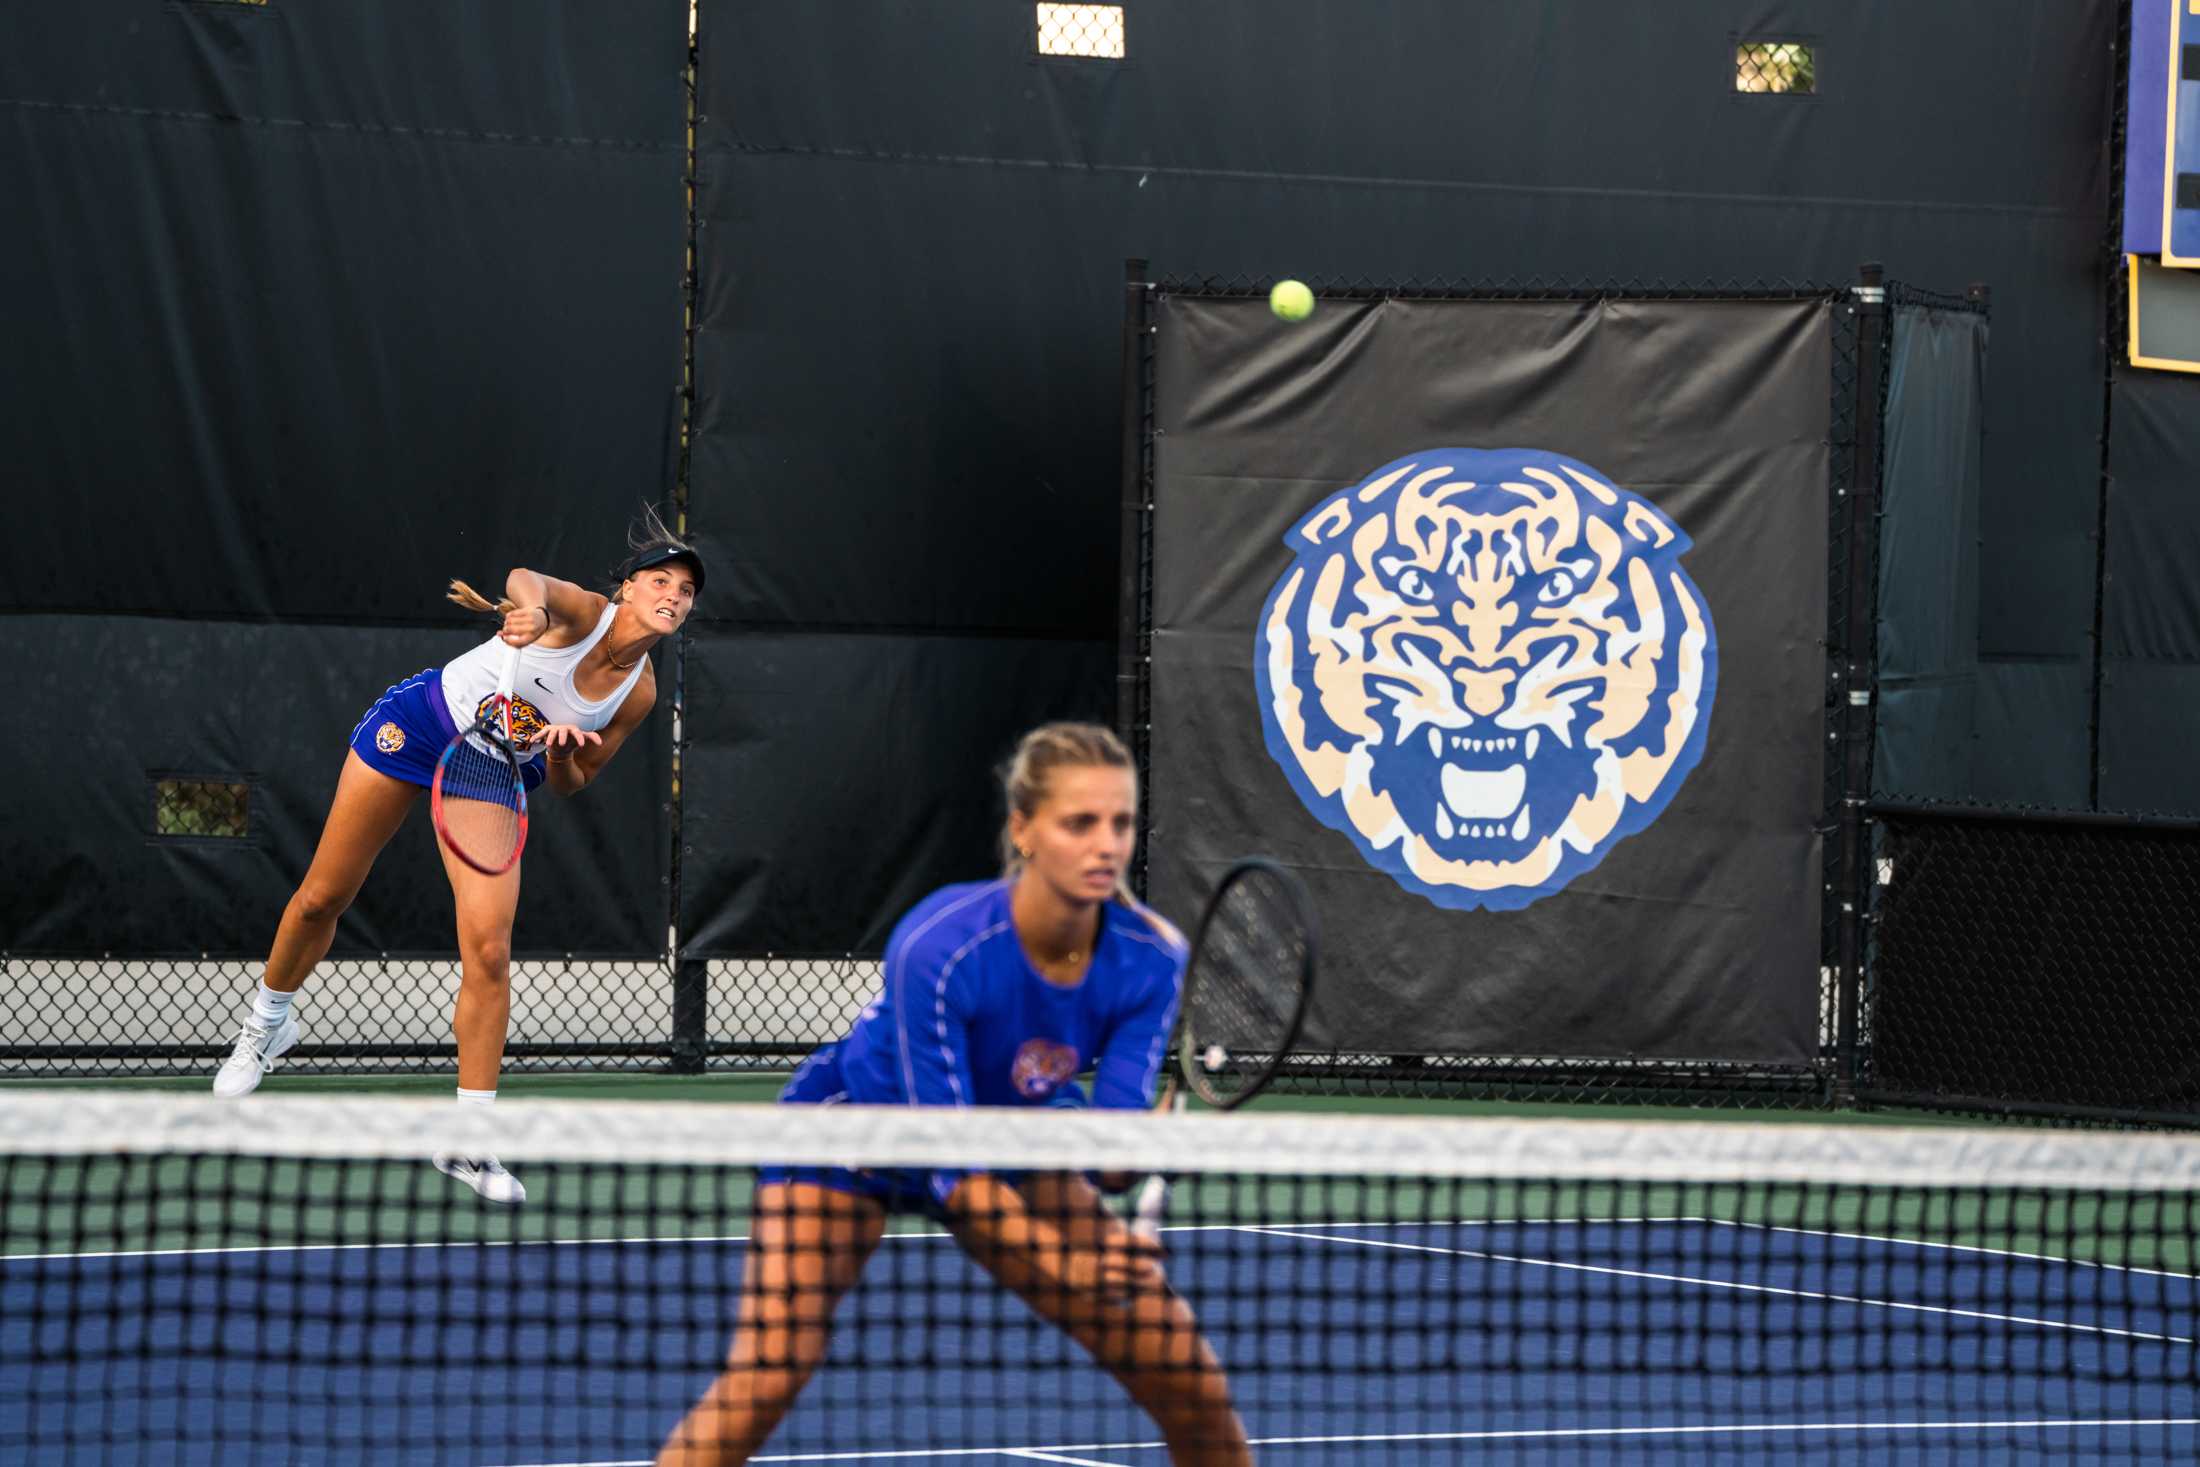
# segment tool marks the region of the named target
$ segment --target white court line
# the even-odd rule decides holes
[[[2162,1277],[2200,1284],[2200,1273],[2105,1262],[2067,1256],[1906,1237],[1779,1225],[1718,1217],[1678,1216],[1590,1218],[1434,1219],[1359,1220],[1325,1223],[1277,1223],[1261,1225],[1277,1233],[1301,1228],[1486,1227],[1544,1226],[1549,1227],[1590,1227],[1604,1225],[1701,1225],[1965,1253],[2090,1269]],[[1172,1228],[1164,1231],[1187,1231],[1249,1227],[1253,1224],[1217,1224],[1191,1228]]]
[[[543,1239],[494,1239],[372,1243],[259,1245],[222,1247],[0,1255],[0,1266],[13,1263],[241,1255],[276,1253],[337,1253],[472,1248],[623,1246],[675,1243],[745,1243],[749,1234],[708,1237],[646,1237]]]
[[[941,1458],[965,1459],[1002,1456],[1073,1463],[1082,1460],[1059,1455],[1066,1451],[1141,1451],[1165,1449],[1165,1442],[1075,1443],[1046,1448],[1001,1446],[916,1449],[885,1449],[801,1454],[757,1455],[748,1460],[753,1463],[865,1462]],[[512,1464],[512,1467],[652,1467],[653,1458],[607,1460],[600,1459],[554,1463]],[[1088,1467],[1124,1467],[1116,1463],[1092,1463]]]
[[[293,1253],[332,1253],[432,1249],[673,1245],[747,1243],[754,1236],[744,1233],[719,1235],[641,1235],[599,1238],[463,1239],[405,1242],[355,1243],[310,1243],[114,1251],[0,1254],[0,1267],[15,1263]],[[883,1234],[882,1242],[952,1239],[951,1232],[912,1230]],[[1243,1224],[1217,1224],[1164,1228],[1166,1232],[1241,1231]],[[1353,1226],[1349,1223],[1310,1223],[1303,1226]]]
[[[1527,1429],[1480,1431],[1264,1438],[1251,1443],[1259,1446],[1336,1445],[1401,1441],[1429,1441],[1593,1439],[1819,1432],[1856,1433],[1899,1431],[2119,1428],[2200,1425],[2200,1418],[2146,1418],[2138,1419],[2056,1419],[1895,1422],[1829,1422],[1781,1424],[1720,1424],[1681,1426]],[[802,1458],[783,1458],[776,1460],[798,1461]]]
[[[1978,1319],[2068,1331],[2185,1344],[2196,1343],[2192,1338],[2025,1316],[1912,1303],[1691,1276],[1542,1259],[1477,1250],[1450,1248],[1247,1226],[1244,1232],[1302,1238],[1358,1246],[1449,1256],[1616,1277],[1624,1277],[1775,1296],[1823,1300],[1884,1309]]]
[[[1432,1227],[1445,1228],[1642,1226],[1683,1224],[1733,1228],[2010,1258],[2053,1265],[2163,1277],[2200,1283],[2200,1273],[2112,1263],[2058,1255],[1886,1235],[1804,1228],[1713,1217],[1676,1215],[1664,1216],[1588,1218],[1347,1219],[1317,1222],[1175,1224],[1163,1227],[1164,1233],[1263,1231],[1281,1236],[1296,1236],[1303,1229]],[[389,1243],[329,1243],[0,1255],[0,1268],[11,1263],[293,1252],[360,1252],[392,1249],[554,1247],[747,1243],[751,1234],[713,1235],[641,1235],[606,1238],[492,1239]],[[885,1234],[886,1241],[951,1238],[948,1232],[915,1230]]]
[[[1657,1217],[1361,1220],[1265,1224],[1233,1223],[1165,1225],[1164,1233],[1260,1231],[1280,1236],[1300,1236],[1303,1229],[1422,1227],[1438,1228],[1542,1226],[1661,1225],[1683,1224],[1734,1228],[2011,1258],[2041,1263],[2179,1279],[2200,1283],[2200,1274],[2021,1251],[1892,1236],[1802,1228],[1700,1216],[1661,1216]],[[331,1243],[0,1255],[0,1269],[12,1263],[230,1255],[234,1254],[362,1252],[397,1249],[616,1246],[747,1243],[751,1234],[700,1236],[642,1235],[611,1238],[494,1239],[388,1243]],[[886,1241],[951,1239],[948,1232],[912,1230],[885,1234]]]
[[[1833,1433],[2120,1429],[2200,1426],[2200,1417],[2164,1418],[2026,1419],[1875,1422],[1835,1422],[1531,1429],[1254,1438],[1250,1444],[1256,1447],[1327,1446],[1414,1442],[1593,1439]],[[925,1458],[971,1458],[1005,1455],[1030,1457],[1038,1452],[1161,1450],[1165,1443],[1151,1441],[1074,1444],[1043,1448],[989,1447],[862,1451],[755,1456],[756,1463],[808,1463],[907,1460]],[[516,1467],[651,1467],[649,1458],[512,1465]]]
[[[478,1248],[625,1246],[749,1243],[754,1235],[744,1233],[717,1235],[639,1235],[599,1238],[474,1239],[365,1243],[313,1243],[109,1251],[0,1254],[0,1267],[16,1263],[294,1253],[329,1253]],[[1364,1223],[1350,1220],[1286,1225],[1296,1227],[1512,1225],[1508,1222],[1472,1221],[1460,1223]],[[1247,1231],[1251,1225],[1242,1223],[1165,1225],[1163,1233]],[[953,1239],[947,1231],[909,1230],[884,1234],[882,1242]],[[1685,1221],[1689,1219],[1622,1219],[1630,1222]]]
[[[270,1253],[332,1253],[398,1250],[547,1247],[628,1246],[747,1243],[754,1235],[742,1234],[513,1239],[452,1239],[412,1242],[351,1243],[310,1243],[174,1249],[0,1255],[0,1266],[22,1262],[242,1255]],[[943,1231],[911,1231],[885,1233],[881,1241],[949,1239],[953,1235]]]
[[[2191,1282],[2200,1277],[2191,1272],[2114,1263],[2017,1250],[1915,1239],[1716,1219],[1699,1219],[1698,1221],[1817,1237],[1826,1237],[1978,1254],[2107,1271],[2178,1279]]]
[[[748,1243],[753,1235],[743,1233],[716,1235],[637,1235],[605,1238],[469,1239],[366,1243],[308,1243],[189,1248],[0,1254],[0,1268],[14,1263],[295,1253],[332,1253],[471,1248],[564,1247]],[[1532,1219],[1373,1221],[1349,1220],[1276,1224],[1267,1229],[1415,1226],[1437,1227],[1551,1225],[1561,1220]],[[1248,1222],[1164,1225],[1163,1233],[1232,1232],[1252,1230]],[[952,1239],[953,1234],[932,1229],[885,1233],[883,1241]],[[1719,1221],[1688,1218],[1626,1218],[1597,1220],[1619,1223],[1661,1223]]]

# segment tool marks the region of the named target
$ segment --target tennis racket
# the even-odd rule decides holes
[[[1177,1070],[1167,1088],[1164,1105],[1174,1112],[1184,1110],[1187,1089],[1213,1108],[1228,1110],[1245,1104],[1267,1087],[1286,1060],[1305,1020],[1317,966],[1318,924],[1314,906],[1302,882],[1291,871],[1266,858],[1246,858],[1227,870],[1199,918],[1184,980],[1175,1039]],[[1156,1174],[1142,1185],[1134,1207],[1134,1229],[1149,1237],[1157,1236],[1168,1197],[1168,1178]]]
[[[431,788],[432,819],[441,840],[454,856],[475,870],[494,877],[510,870],[519,858],[528,830],[525,787],[511,733],[510,708],[522,649],[508,647],[497,691],[478,720],[451,740],[437,763]]]

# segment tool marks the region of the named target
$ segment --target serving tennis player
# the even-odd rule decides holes
[[[394,684],[357,724],[312,863],[284,912],[251,1009],[212,1086],[219,1097],[248,1095],[302,1033],[293,998],[330,946],[340,916],[351,904],[378,856],[432,782],[439,756],[496,693],[509,647],[522,649],[508,714],[524,786],[572,796],[591,783],[655,706],[658,694],[648,651],[684,624],[705,581],[702,557],[647,512],[616,585],[605,595],[530,569],[511,570],[502,602],[493,605],[462,582],[453,582],[451,599],[474,610],[502,613],[495,636],[439,668],[430,668]],[[458,1099],[485,1105],[495,1100],[510,1009],[509,956],[521,874],[516,858],[499,875],[485,875],[437,841],[453,895],[462,972],[453,1021],[458,1055]],[[434,1163],[493,1203],[524,1201],[525,1189],[493,1157],[437,1156]]]
[[[1075,1106],[1087,1103],[1075,1076],[1092,1067],[1094,1107],[1138,1110],[1152,1106],[1187,956],[1182,936],[1131,898],[1122,882],[1134,846],[1137,781],[1129,751],[1106,728],[1055,723],[1025,735],[1003,775],[1007,804],[1001,879],[946,887],[923,900],[899,922],[887,943],[883,990],[845,1037],[810,1054],[780,1096],[783,1104],[873,1103],[942,1106]],[[1253,1460],[1221,1366],[1186,1303],[1166,1282],[1157,1245],[1118,1220],[1084,1178],[1068,1173],[900,1172],[767,1168],[760,1172],[737,1321],[726,1368],[667,1438],[659,1467],[723,1467],[751,1460],[825,1354],[831,1313],[881,1240],[892,1212],[918,1212],[941,1220],[972,1258],[1091,1353],[1159,1425],[1175,1467],[1241,1467]]]

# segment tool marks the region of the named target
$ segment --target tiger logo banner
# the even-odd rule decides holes
[[[1256,629],[1255,674],[1267,748],[1310,812],[1351,839],[1368,862],[1442,908],[1516,910],[1558,891],[1659,817],[1702,756],[1717,684],[1717,635],[1706,599],[1681,564],[1692,541],[1664,512],[1587,465],[1551,451],[1439,448],[1399,458],[1318,504],[1285,534],[1292,560],[1269,592]]]

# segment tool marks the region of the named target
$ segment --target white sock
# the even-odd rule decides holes
[[[497,1093],[496,1089],[482,1090],[471,1090],[460,1086],[456,1092],[458,1102],[462,1104],[489,1106],[494,1103]]]
[[[263,981],[258,988],[253,1009],[253,1016],[256,1023],[271,1030],[279,1026],[289,1013],[295,993],[270,989]]]

